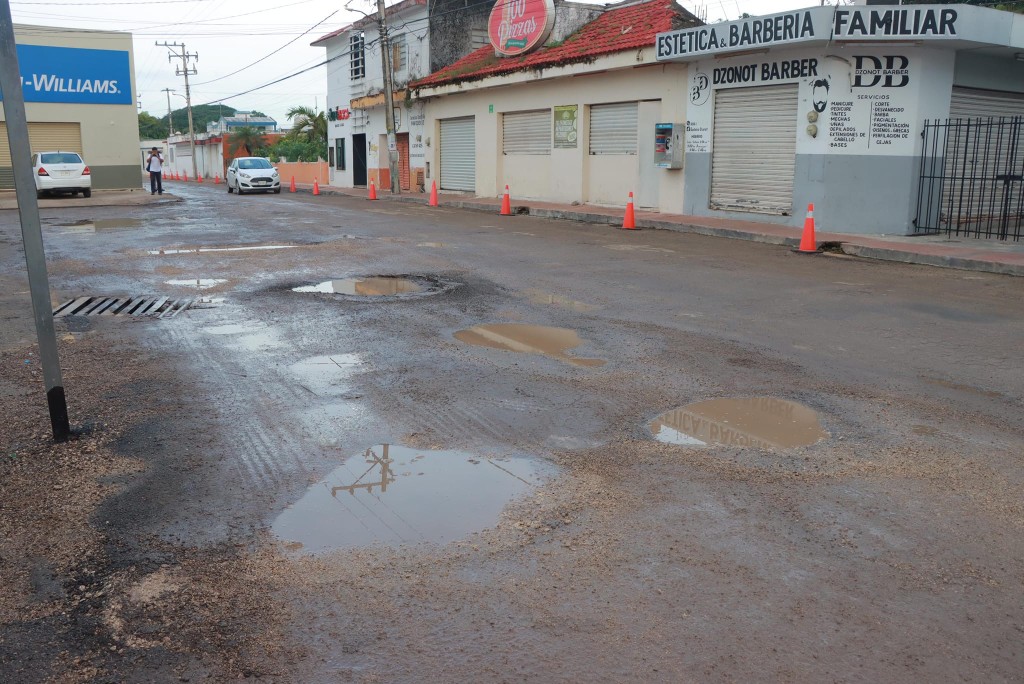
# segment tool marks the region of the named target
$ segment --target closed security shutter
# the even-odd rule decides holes
[[[507,155],[511,154],[530,155],[550,155],[552,144],[551,140],[553,127],[551,109],[533,111],[508,113],[503,115],[503,153]]]
[[[33,154],[45,151],[67,151],[82,154],[82,148],[80,126],[78,122],[70,123],[48,122],[29,122],[28,127],[31,150]],[[13,189],[13,172],[11,155],[8,142],[6,124],[0,121],[0,189],[7,190]],[[85,159],[86,165],[90,161]]]
[[[467,118],[440,120],[441,142],[440,175],[441,189],[475,192],[475,118]]]
[[[940,208],[942,220],[964,226],[984,225],[1000,215],[1005,200],[1002,185],[997,176],[1019,174],[1024,164],[1024,146],[1018,139],[1022,131],[1010,121],[1014,117],[1024,117],[1024,94],[953,87],[950,108],[950,126],[945,136],[945,174]],[[1010,184],[1012,189],[1019,194],[1019,184]],[[1011,206],[1019,204],[1018,199],[1011,199]]]
[[[638,102],[621,103],[594,105],[590,107],[590,144],[589,151],[591,155],[637,155],[638,125]]]
[[[950,119],[965,118],[976,118],[1024,116],[1024,94],[970,89],[954,87],[951,92]]]
[[[790,85],[729,89],[715,91],[711,195],[711,208],[785,215],[791,215],[795,165],[798,110],[798,85]]]

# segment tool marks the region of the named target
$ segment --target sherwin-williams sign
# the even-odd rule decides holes
[[[127,51],[102,50],[29,45],[16,45],[17,53],[22,81],[23,94],[25,102],[84,104],[133,104],[129,55]]]
[[[546,41],[554,26],[555,14],[553,0],[505,0],[494,4],[489,19],[489,39],[497,54],[504,57],[516,56],[528,52]]]

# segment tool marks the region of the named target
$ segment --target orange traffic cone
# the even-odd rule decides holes
[[[378,200],[377,195],[374,183],[375,182],[371,181],[367,198],[369,200]]]
[[[627,205],[626,207],[624,219],[622,227],[624,229],[636,230],[633,196],[633,192],[630,191]]]
[[[510,186],[506,185],[505,190],[502,201],[500,215],[511,215],[509,187]]]
[[[291,178],[289,192],[293,193],[297,192],[295,177],[293,175]]]
[[[315,178],[314,183],[312,195],[316,196],[320,195],[320,191],[318,181]]]
[[[435,207],[439,206],[437,190],[436,185],[436,181],[432,181],[432,185],[430,197],[429,202],[429,206]]]
[[[804,226],[802,237],[799,248],[793,251],[800,253],[814,254],[820,251],[816,246],[814,219],[814,208],[813,203],[809,204]]]
[[[215,178],[214,183],[216,184],[220,184],[221,180],[220,179],[219,173],[217,173],[216,175],[215,173]]]
[[[197,177],[197,181],[198,183],[202,183],[204,182],[201,172]]]
[[[185,172],[183,172],[183,181],[187,182],[188,180],[188,178],[187,171]]]

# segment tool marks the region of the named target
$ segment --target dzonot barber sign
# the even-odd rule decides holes
[[[895,40],[964,39],[964,18],[978,18],[969,13],[976,9],[965,5],[954,8],[946,6],[875,6],[855,8],[820,7],[681,30],[659,34],[656,39],[657,60],[671,60],[700,55],[741,51],[774,46],[825,40]],[[974,22],[970,28],[972,34],[983,28]]]

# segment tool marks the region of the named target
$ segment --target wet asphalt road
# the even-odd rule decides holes
[[[166,322],[79,318],[60,325],[158,364],[167,376],[132,400],[153,404],[153,415],[120,438],[119,449],[145,460],[149,468],[103,505],[95,519],[111,522],[109,552],[116,567],[156,567],[186,547],[193,556],[228,545],[283,554],[289,571],[264,581],[287,614],[282,630],[290,655],[258,670],[273,681],[779,681],[1019,681],[1024,667],[1024,546],[1022,504],[1024,282],[1010,277],[793,253],[784,248],[660,231],[641,231],[307,194],[236,197],[219,186],[173,185],[181,199],[147,207],[43,210],[44,233],[55,301],[88,295],[202,296],[214,300]],[[500,521],[460,494],[477,489],[502,501],[488,479],[470,474],[441,501],[411,505],[370,535],[408,545],[349,548],[310,560],[296,541],[274,536],[275,519],[318,487],[350,485],[357,478],[333,473],[383,443],[519,468],[525,487]],[[721,397],[771,397],[799,402],[817,412],[827,439],[795,449],[669,446],[650,439],[649,422],[670,408]],[[552,357],[466,345],[456,332],[490,322],[571,328],[583,341],[569,356],[607,361],[589,368]],[[2,346],[12,350],[34,338],[14,212],[0,214]],[[448,288],[430,296],[346,298],[291,290],[328,280],[369,275],[403,275]],[[423,545],[431,513],[447,507],[459,518],[480,517],[475,537],[451,530],[439,545]],[[305,519],[311,537],[341,539],[363,514],[348,509],[336,522],[321,508]],[[168,671],[217,672],[167,655],[138,658],[133,675]],[[280,249],[172,253],[184,247],[288,246]],[[416,462],[395,461],[394,497]],[[168,281],[223,280],[202,291]]]

